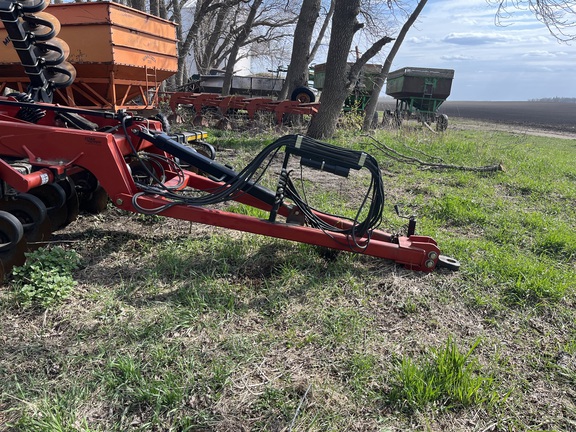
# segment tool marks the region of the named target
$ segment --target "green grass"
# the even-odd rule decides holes
[[[81,267],[73,272],[76,286],[62,303],[48,308],[20,308],[11,285],[0,290],[0,431],[138,431],[241,430],[268,431],[385,430],[572,430],[576,420],[572,391],[576,374],[576,148],[573,141],[493,132],[449,130],[441,135],[414,126],[398,132],[379,131],[376,138],[400,152],[425,160],[468,166],[501,164],[506,170],[490,173],[422,169],[390,159],[354,131],[343,131],[332,143],[373,153],[385,172],[384,231],[403,232],[407,222],[394,214],[393,204],[402,204],[402,213],[418,217],[417,233],[435,238],[442,252],[461,261],[460,272],[417,273],[372,257],[342,253],[330,254],[319,248],[259,236],[168,221],[159,217],[135,217],[112,210],[98,216],[84,216],[67,230],[65,240],[71,242],[82,258]],[[357,176],[325,182],[328,192],[307,183],[310,201],[321,209],[351,216],[366,186],[366,178]],[[210,139],[234,166],[241,166],[276,136],[214,132]],[[265,220],[267,213],[230,202],[226,209]]]
[[[24,307],[41,307],[46,308],[60,303],[69,296],[76,283],[72,276],[72,272],[78,265],[80,258],[74,250],[67,250],[58,246],[53,248],[42,248],[26,253],[26,262],[22,265],[14,268],[12,283],[17,302]]]
[[[409,357],[403,357],[394,375],[395,381],[388,396],[388,402],[401,408],[410,411],[420,410],[430,405],[435,405],[438,409],[445,410],[474,406],[492,405],[497,401],[502,402],[502,397],[493,390],[494,386],[493,379],[478,372],[479,366],[471,356],[481,340],[476,340],[466,353],[462,353],[450,337],[444,347],[435,349],[428,355],[421,359],[414,360]]]

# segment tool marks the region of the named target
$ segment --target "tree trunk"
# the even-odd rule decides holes
[[[229,55],[225,70],[221,94],[225,96],[229,95],[231,91],[233,77],[234,73],[234,69],[240,47],[239,43],[234,43]]]
[[[159,0],[149,0],[150,14],[157,16],[160,16],[160,7]]]
[[[236,38],[230,52],[226,66],[222,89],[222,93],[221,94],[225,96],[230,94],[234,70],[240,49],[244,44],[252,28],[258,9],[264,1],[262,0],[255,0],[250,8],[246,21]]]
[[[159,14],[160,18],[167,19],[168,15],[166,5],[164,0],[159,0]]]
[[[332,24],[331,35],[326,65],[325,83],[321,97],[321,105],[319,111],[312,119],[306,134],[314,138],[330,138],[336,130],[336,124],[346,98],[347,76],[347,59],[354,35],[362,26],[357,20],[360,9],[360,0],[336,0]]]
[[[308,77],[308,68],[311,60],[309,56],[310,48],[314,27],[319,15],[321,0],[303,0],[298,21],[295,29],[295,33],[292,50],[291,58],[286,77],[281,91],[279,95],[279,99],[286,99],[293,90],[299,87],[307,85]]]
[[[131,8],[132,6],[133,8],[141,11],[146,12],[146,4],[145,0],[132,0]]]
[[[310,52],[309,56],[310,62],[314,59],[319,48],[322,44],[323,39],[328,27],[328,25],[332,18],[334,11],[335,4],[335,0],[331,0],[329,9],[327,13],[315,43]]]
[[[196,52],[196,64],[199,74],[207,74],[215,66],[214,61],[217,57],[215,54],[219,41],[222,37],[222,30],[228,17],[228,8],[222,7],[217,11],[213,29],[210,34],[202,52]]]
[[[172,17],[175,22],[180,24],[176,26],[176,34],[178,42],[178,69],[177,73],[175,77],[175,82],[177,86],[181,86],[183,84],[184,76],[184,65],[186,57],[187,51],[185,47],[185,41],[183,41],[182,19],[180,5],[178,0],[172,0]]]
[[[406,22],[401,29],[382,67],[380,74],[375,78],[374,87],[364,113],[363,130],[368,131],[372,128],[374,116],[377,107],[379,96],[389,72],[392,63],[400,47],[404,40],[407,33],[414,23],[423,9],[427,2],[427,0],[420,0],[416,7]]]

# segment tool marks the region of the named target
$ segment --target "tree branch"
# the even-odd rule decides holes
[[[392,160],[404,163],[419,166],[424,169],[445,169],[478,172],[493,172],[504,171],[503,165],[499,163],[499,164],[476,167],[460,166],[458,165],[423,161],[414,157],[405,155],[380,142],[370,135],[362,135],[365,137],[370,139],[374,142],[373,146],[379,150]]]

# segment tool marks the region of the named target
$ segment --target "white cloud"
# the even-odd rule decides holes
[[[530,51],[522,55],[524,57],[546,57],[553,58],[558,56],[554,53],[548,51],[540,50],[533,50],[535,51]]]
[[[463,24],[469,26],[475,26],[479,24],[479,21],[476,19],[469,17],[454,17],[455,21],[456,21],[461,24]]]
[[[416,44],[421,44],[426,43],[431,41],[431,38],[424,36],[415,36],[417,37],[412,37],[407,40],[410,42]]]
[[[551,39],[549,37],[545,36],[535,36],[527,35],[529,36],[524,35],[521,39],[522,42],[535,44],[546,45],[547,45],[551,43]]]
[[[393,68],[397,69],[408,66],[456,69],[450,99],[459,100],[525,100],[561,94],[576,98],[576,87],[573,83],[573,70],[576,63],[576,43],[559,45],[545,26],[536,19],[532,13],[524,11],[516,11],[498,26],[495,21],[496,7],[483,0],[434,0],[428,2],[416,26],[410,30],[407,39],[395,58]]]
[[[461,45],[479,45],[499,43],[510,42],[508,41],[519,40],[516,37],[508,35],[496,33],[469,32],[471,33],[451,33],[444,37],[442,41],[449,43]]]
[[[468,61],[473,59],[474,58],[469,56],[458,54],[454,55],[443,55],[440,57],[442,60],[449,61]]]

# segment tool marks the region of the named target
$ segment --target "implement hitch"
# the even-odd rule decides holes
[[[163,132],[161,122],[132,116],[124,111],[116,114],[76,110],[70,110],[87,125],[95,125],[96,130],[57,127],[62,107],[45,104],[23,103],[4,97],[0,101],[0,177],[3,183],[0,205],[0,230],[6,238],[0,257],[8,257],[3,263],[5,270],[22,258],[12,256],[22,239],[32,243],[40,239],[29,235],[34,229],[18,234],[22,224],[42,225],[49,197],[55,188],[63,197],[56,206],[67,206],[66,213],[77,214],[79,203],[90,208],[103,209],[102,196],[108,196],[116,206],[125,210],[147,214],[155,214],[341,250],[370,255],[394,261],[412,270],[429,271],[445,264],[436,242],[431,238],[414,234],[415,221],[410,221],[409,235],[405,237],[386,233],[378,229],[381,221],[384,195],[380,171],[376,160],[367,153],[340,148],[299,135],[284,136],[266,147],[239,173],[193,148],[194,143],[178,141],[179,136],[169,136]],[[311,207],[293,182],[287,170],[288,158],[299,158],[302,166],[326,171],[344,177],[352,170],[368,170],[371,176],[370,185],[361,209],[356,213],[366,215],[362,220],[338,217]],[[235,201],[270,212],[267,220],[221,210],[213,207],[225,201]],[[261,170],[270,166],[272,157],[283,153],[283,159],[276,191],[260,185]],[[46,114],[36,123],[18,121],[17,112],[32,107],[42,107]],[[16,221],[5,214],[27,214],[26,220]],[[455,269],[457,262],[449,262],[448,267]],[[64,224],[54,225],[59,230]],[[40,213],[36,218],[30,213]]]
[[[165,134],[162,119],[141,117],[127,111],[107,112],[66,107],[51,103],[54,91],[68,86],[74,81],[74,68],[66,62],[67,50],[62,41],[48,42],[57,32],[57,20],[42,11],[46,6],[44,0],[4,1],[0,2],[0,16],[30,79],[29,91],[0,96],[0,281],[16,266],[24,263],[25,253],[48,239],[51,233],[63,228],[75,220],[81,208],[96,213],[105,210],[109,198],[116,207],[136,213],[154,214],[392,260],[409,269],[428,272],[438,267],[459,268],[458,261],[443,256],[433,238],[415,235],[415,220],[409,220],[408,236],[393,235],[380,230],[384,201],[384,188],[378,162],[368,153],[338,147],[300,135],[287,135],[266,146],[246,167],[238,171],[216,161],[214,148],[203,140],[205,133]],[[295,160],[300,170],[313,169],[343,178],[360,171],[369,175],[368,188],[354,217],[337,216],[310,206],[302,178],[298,183],[291,176]],[[267,220],[223,210],[221,203],[234,201],[269,212]],[[262,185],[265,171],[278,166],[278,180],[273,190]],[[282,163],[274,165],[275,159],[282,159]]]

